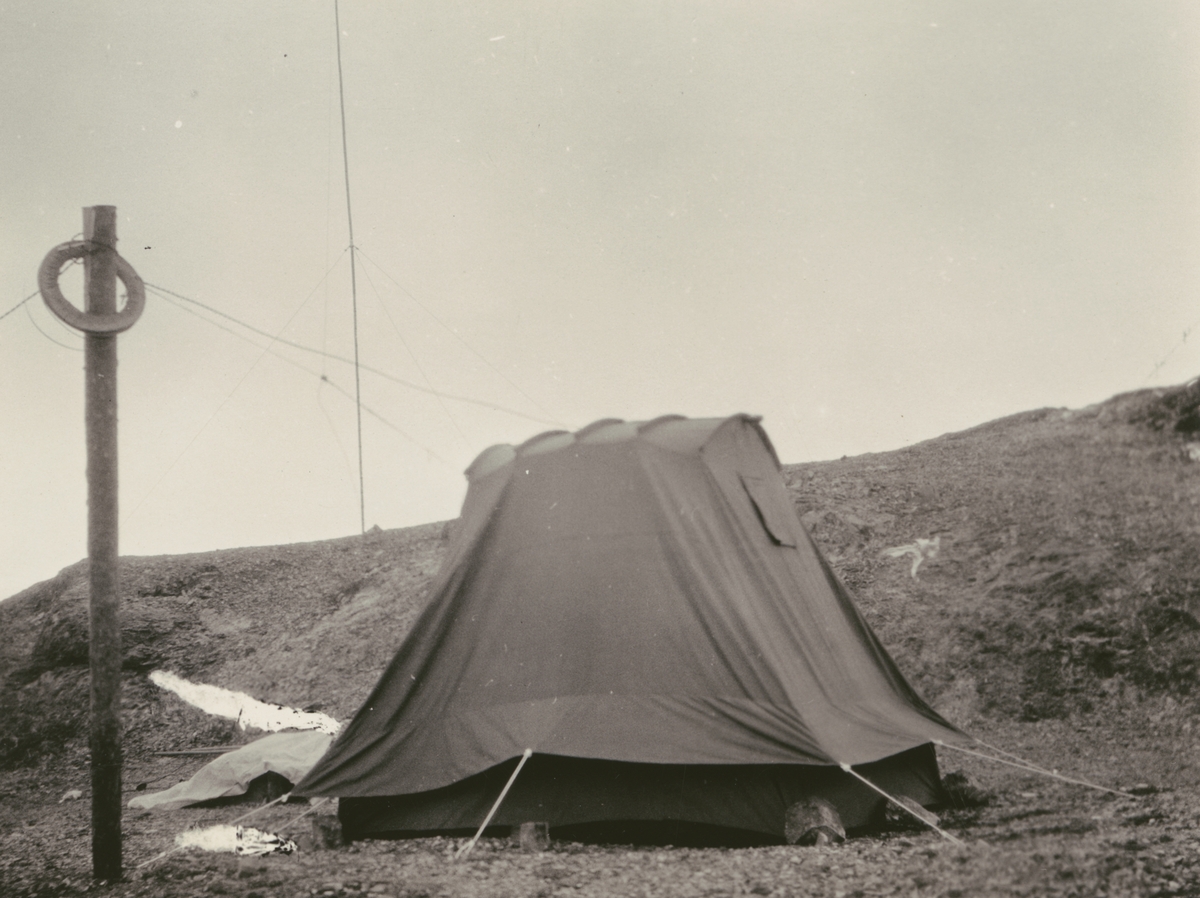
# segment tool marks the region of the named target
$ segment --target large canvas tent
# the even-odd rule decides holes
[[[851,827],[866,823],[883,799],[840,768],[844,763],[890,793],[930,805],[941,789],[932,741],[963,738],[909,687],[798,520],[780,473],[779,460],[757,417],[737,415],[722,419],[659,418],[648,422],[599,421],[577,432],[546,432],[519,446],[493,446],[470,465],[465,505],[427,606],[359,712],[297,789],[299,795],[338,797],[343,826],[351,837],[470,830],[480,825],[526,747],[534,752],[499,809],[494,825],[544,820],[560,835],[600,824],[651,825],[666,837],[685,826],[782,838],[787,806],[806,797],[825,797]]]

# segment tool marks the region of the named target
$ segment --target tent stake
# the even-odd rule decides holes
[[[923,824],[930,827],[952,843],[960,845],[964,844],[961,840],[917,814],[894,797],[852,769],[849,764],[842,763],[840,768],[862,782],[896,806],[912,816]]]
[[[455,861],[463,858],[471,851],[483,832],[491,821],[525,763],[531,756],[533,752],[531,748],[527,748],[522,757],[490,811],[474,836],[455,856]]]

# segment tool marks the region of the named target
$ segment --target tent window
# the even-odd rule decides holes
[[[782,507],[779,498],[772,493],[763,479],[746,475],[740,475],[742,482],[764,528],[775,543],[779,545],[793,547],[797,545],[794,533],[794,526],[791,520],[794,516],[794,511],[789,507]]]

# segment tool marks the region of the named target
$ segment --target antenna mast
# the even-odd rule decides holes
[[[356,410],[357,416],[357,439],[360,497],[360,532],[365,534],[365,495],[363,457],[361,388],[360,376],[356,276],[356,251],[353,226],[346,131],[346,123],[341,48],[341,33],[338,0],[334,0],[338,74],[346,201],[349,237],[354,344]]]

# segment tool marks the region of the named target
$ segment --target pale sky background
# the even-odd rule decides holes
[[[1200,178],[1200,5],[1193,2],[720,2],[343,2],[340,8],[362,362],[398,379],[477,402],[437,397],[366,371],[362,375],[366,524],[390,528],[455,517],[466,486],[461,472],[484,447],[610,417],[761,415],[785,463],[888,450],[1036,407],[1089,405],[1122,391],[1187,381],[1200,372]],[[282,339],[346,357],[354,352],[333,0],[238,3],[0,1],[0,168],[4,183],[0,262],[0,315],[33,292],[45,252],[80,233],[82,206],[117,205],[121,252],[147,282],[199,301]],[[353,368],[274,342],[204,310],[151,293],[142,319],[120,339],[121,553],[143,555],[322,539],[360,532]],[[0,320],[0,593],[9,596],[86,555],[82,342],[35,299]],[[82,303],[79,266],[63,272],[64,291]]]

